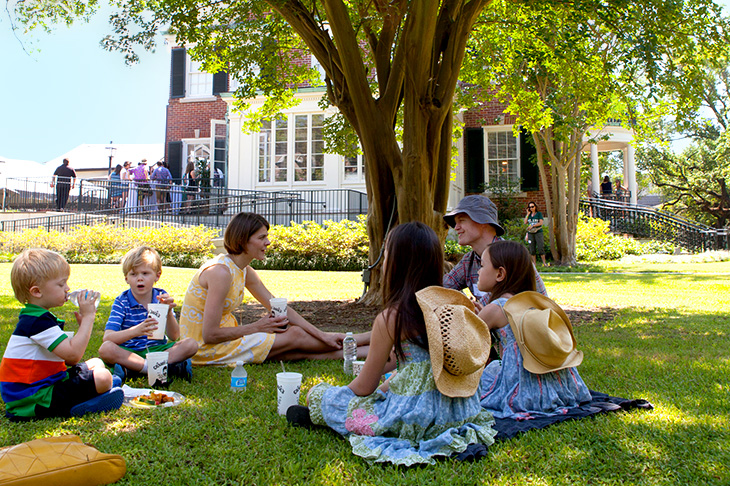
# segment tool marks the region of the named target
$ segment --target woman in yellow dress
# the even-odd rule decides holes
[[[269,311],[273,295],[264,285],[256,271],[248,265],[255,259],[263,260],[270,242],[268,238],[269,223],[259,214],[241,212],[229,222],[224,235],[224,246],[227,252],[205,263],[194,276],[187,290],[182,307],[179,324],[182,338],[191,337],[198,342],[199,348],[192,361],[196,365],[219,365],[234,364],[239,360],[249,363],[261,363],[268,359],[286,360],[305,359],[331,359],[342,358],[342,342],[345,334],[323,332],[307,321],[288,305],[286,316],[274,317],[268,315],[251,324],[239,325],[232,312],[241,305],[245,289]],[[358,345],[358,358],[364,358],[367,354],[370,337],[369,333],[355,335]]]

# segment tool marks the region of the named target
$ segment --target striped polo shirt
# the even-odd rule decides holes
[[[63,331],[64,321],[59,319],[46,309],[32,304],[28,304],[20,312],[18,323],[9,340],[0,365],[0,392],[8,414],[23,417],[34,417],[36,404],[48,408],[51,402],[53,385],[67,378],[67,368],[64,360],[52,352],[67,336]]]
[[[122,330],[126,330],[139,324],[147,318],[148,312],[144,305],[140,304],[133,295],[131,289],[127,289],[116,298],[113,304],[109,318],[104,329],[117,332]],[[142,351],[151,346],[159,345],[168,342],[166,338],[159,340],[149,340],[146,335],[141,335],[133,338],[123,343],[122,346],[133,351]],[[151,302],[158,302],[157,296],[166,293],[163,289],[153,288]]]

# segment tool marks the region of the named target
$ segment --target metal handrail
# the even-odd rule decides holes
[[[612,231],[630,234],[636,237],[649,238],[662,241],[667,241],[691,251],[724,250],[730,249],[730,240],[728,236],[728,229],[716,229],[700,223],[688,221],[675,215],[657,210],[651,207],[639,205],[632,205],[617,201],[613,201],[600,198],[580,199],[579,208],[586,215],[602,219],[609,222]]]
[[[93,199],[78,198],[73,201],[69,200],[68,208],[75,211],[58,214],[0,222],[0,231],[16,231],[28,228],[42,227],[64,231],[74,226],[103,222],[136,226],[144,226],[165,224],[182,225],[202,225],[224,229],[232,215],[242,211],[255,212],[265,217],[271,224],[288,225],[292,222],[314,221],[321,224],[326,220],[356,219],[359,214],[367,214],[368,206],[366,193],[347,189],[263,191],[230,189],[222,187],[199,187],[192,191],[186,191],[184,187],[173,185],[170,191],[172,201],[160,204],[149,204],[110,209],[111,199],[104,197]],[[55,195],[33,190],[29,191],[14,199],[14,194],[8,194],[8,199],[15,208],[43,210],[55,205]],[[109,181],[85,180],[78,181],[78,186],[87,186],[101,182],[101,186],[109,187]],[[50,182],[46,179],[41,181],[25,179],[19,180],[27,187]],[[78,192],[83,194],[85,190],[80,188]],[[37,202],[44,201],[46,206]]]

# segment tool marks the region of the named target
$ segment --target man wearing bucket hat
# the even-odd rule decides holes
[[[575,368],[582,362],[583,353],[577,349],[571,323],[567,315],[554,301],[536,292],[525,291],[508,298],[495,299],[494,304],[502,306],[502,315],[490,321],[490,328],[496,330],[503,349],[502,360],[491,363],[482,375],[481,386],[481,404],[497,418],[526,418],[565,413],[566,409],[575,407],[584,402],[591,400],[590,392]]]
[[[444,287],[457,290],[468,288],[482,306],[488,304],[490,293],[480,291],[477,287],[478,277],[478,272],[481,267],[481,256],[483,252],[492,242],[501,240],[505,230],[499,225],[497,207],[489,198],[483,195],[470,195],[463,198],[458,204],[455,209],[444,215],[444,220],[449,226],[454,228],[458,236],[458,243],[463,246],[468,246],[472,248],[448,274],[444,275],[443,282]],[[544,283],[535,268],[536,290],[544,295],[548,295]]]

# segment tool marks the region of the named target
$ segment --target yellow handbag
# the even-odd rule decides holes
[[[83,443],[79,437],[74,435],[63,436],[38,439],[0,449],[0,485],[31,485],[46,484],[56,486],[90,486],[114,483],[126,474],[126,462],[121,455],[101,453],[93,447]]]

